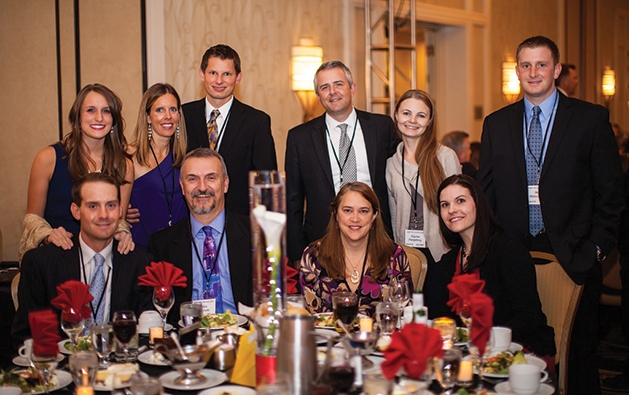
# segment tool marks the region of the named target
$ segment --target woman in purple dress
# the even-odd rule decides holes
[[[300,284],[310,313],[332,311],[331,294],[338,291],[347,291],[357,293],[359,297],[359,313],[372,316],[375,310],[375,306],[381,298],[381,286],[389,283],[392,278],[406,278],[412,290],[412,281],[410,267],[404,250],[393,242],[387,234],[383,224],[378,198],[369,186],[361,182],[355,182],[344,185],[331,203],[331,215],[324,237],[308,246],[302,256],[300,268]]]
[[[135,179],[131,197],[131,206],[139,212],[139,220],[132,221],[131,231],[134,241],[139,248],[146,250],[150,235],[183,219],[188,213],[179,182],[180,167],[186,152],[186,130],[179,96],[173,87],[168,84],[159,83],[150,87],[143,96],[136,126],[130,146],[135,172]]]

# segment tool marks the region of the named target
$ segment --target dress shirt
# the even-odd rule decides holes
[[[218,109],[220,113],[216,120],[217,126],[219,133],[215,151],[218,151],[223,138],[224,131],[226,126],[225,124],[228,120],[229,115],[230,111],[234,98],[233,94],[229,101]],[[209,122],[211,114],[215,109],[209,102],[206,95],[205,101],[206,125],[208,121]]]
[[[369,167],[365,142],[360,122],[357,122],[357,115],[354,108],[351,113],[345,121],[339,122],[326,113],[325,117],[328,134],[327,143],[332,172],[332,176],[334,183],[335,192],[338,193],[341,187],[340,177],[341,173],[337,160],[341,155],[339,151],[339,145],[341,133],[340,128],[337,126],[343,123],[348,124],[347,131],[348,136],[351,142],[354,131],[354,126],[356,126],[355,135],[352,144],[355,151],[357,166],[357,181],[363,182],[372,187],[370,176]]]
[[[110,312],[111,290],[111,284],[113,275],[111,273],[113,267],[112,265],[113,239],[102,251],[95,251],[86,244],[79,232],[79,239],[80,247],[79,251],[82,255],[79,260],[83,263],[81,266],[81,279],[85,284],[90,285],[95,265],[94,255],[98,253],[104,258],[103,273],[107,282],[105,287],[103,300],[104,306],[104,317],[105,322],[109,322]],[[99,301],[94,299],[93,303],[93,308],[96,309]]]
[[[555,89],[552,94],[539,105],[541,110],[539,117],[542,129],[542,140],[544,144],[542,148],[542,153],[541,164],[543,164],[554,122],[556,115],[557,106],[559,93]],[[523,132],[525,157],[529,154],[527,137],[529,129],[531,126],[533,104],[525,97],[524,100],[524,106],[526,118],[523,122]]]
[[[192,300],[199,300],[204,298],[202,297],[205,279],[202,264],[199,260],[199,255],[202,260],[203,249],[203,245],[205,238],[205,233],[202,229],[205,225],[196,220],[192,215],[190,215],[191,227],[192,233],[196,247],[192,246],[192,259],[193,281]],[[234,300],[231,281],[228,254],[228,235],[225,234],[218,252],[218,262],[220,273],[221,289],[221,293],[223,300],[223,307],[226,312],[227,308],[233,312],[237,312]],[[225,209],[208,225],[212,228],[212,236],[214,237],[217,250],[219,247],[221,236],[225,228]]]

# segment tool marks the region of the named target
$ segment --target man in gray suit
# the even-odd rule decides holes
[[[350,71],[341,61],[331,61],[321,65],[314,76],[315,93],[326,111],[323,115],[288,131],[285,162],[287,189],[287,209],[288,219],[287,230],[289,258],[293,261],[299,260],[304,249],[309,243],[323,237],[330,213],[329,209],[330,203],[343,184],[347,182],[360,181],[365,182],[373,188],[379,199],[386,228],[391,234],[391,226],[385,175],[386,161],[394,152],[398,142],[391,117],[356,110],[351,101],[357,89]]]

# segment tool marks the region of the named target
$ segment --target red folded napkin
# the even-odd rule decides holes
[[[161,288],[165,288],[161,291],[165,295],[170,295],[173,286],[186,288],[187,284],[187,277],[183,275],[183,271],[171,263],[163,261],[151,262],[150,266],[146,266],[146,274],[139,276],[139,286],[151,286]]]
[[[390,380],[394,378],[402,366],[409,378],[418,379],[425,373],[428,359],[432,357],[441,357],[443,354],[442,346],[443,342],[439,331],[417,323],[409,323],[404,326],[401,331],[395,332],[391,335],[392,339],[391,343],[384,353],[385,360],[381,366],[382,371],[386,378]]]
[[[89,286],[80,281],[74,280],[69,280],[56,287],[58,294],[51,302],[52,305],[62,310],[65,319],[72,322],[78,322],[91,316],[91,311],[88,305],[94,298],[89,292]]]
[[[46,310],[29,312],[28,316],[33,342],[33,346],[32,351],[35,356],[43,358],[56,357],[58,353],[58,343],[61,339],[58,331],[59,323],[56,315],[51,309]]]
[[[287,294],[295,294],[300,293],[297,286],[298,282],[299,271],[290,265],[288,259],[285,259],[286,288]]]
[[[494,312],[493,299],[483,292],[485,281],[480,278],[478,272],[473,273],[457,275],[453,277],[452,281],[448,286],[450,293],[450,299],[446,304],[459,316],[464,305],[470,306],[470,315],[472,319],[472,327],[470,331],[470,338],[473,344],[478,348],[480,353],[484,353],[485,347],[490,335],[491,329],[493,326],[493,316]]]

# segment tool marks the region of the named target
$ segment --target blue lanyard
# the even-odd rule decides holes
[[[540,152],[540,157],[538,158],[532,153],[531,148],[529,143],[530,129],[528,125],[528,119],[526,115],[526,111],[524,109],[524,116],[526,135],[526,140],[527,150],[528,154],[532,156],[537,166],[538,170],[538,175],[541,174],[541,170],[545,156],[545,152],[547,147],[546,143],[549,135],[549,130],[554,121],[556,110],[558,103],[559,95],[557,92],[550,118],[547,124],[546,131],[543,137],[542,146]]]

